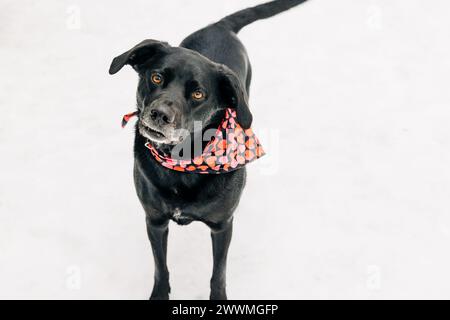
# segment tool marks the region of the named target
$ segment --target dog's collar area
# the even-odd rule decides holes
[[[245,130],[236,122],[236,113],[232,108],[227,108],[223,119],[215,134],[208,143],[204,149],[202,154],[190,160],[175,159],[161,152],[157,149],[148,140],[145,144],[156,161],[166,168],[180,172],[204,174],[218,174],[230,172],[241,168],[247,164],[263,156],[265,153],[256,136],[251,128]],[[125,115],[122,120],[122,128],[126,125],[132,117],[138,115],[137,111]]]

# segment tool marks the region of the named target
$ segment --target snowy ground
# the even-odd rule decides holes
[[[315,0],[287,13],[249,26],[240,35],[248,50],[254,69],[251,102],[257,132],[270,156],[250,166],[246,191],[236,215],[236,227],[229,258],[228,289],[230,299],[367,298],[450,298],[449,248],[450,226],[450,42],[449,1],[436,0],[431,3],[420,0]],[[84,0],[60,1],[0,0],[0,298],[115,299],[147,299],[152,285],[152,258],[145,232],[144,216],[132,184],[132,129],[120,130],[120,116],[133,109],[136,75],[129,67],[112,77],[107,72],[111,59],[145,38],[156,38],[177,45],[187,34],[238,9],[257,4],[257,0],[213,1],[202,0],[174,1],[132,0],[128,1]],[[169,255],[173,299],[207,299],[212,263],[209,232],[202,224],[194,224],[184,228],[171,225]]]

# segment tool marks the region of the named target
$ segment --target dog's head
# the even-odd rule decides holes
[[[157,144],[175,145],[194,133],[194,123],[200,123],[203,130],[217,128],[224,114],[224,109],[228,107],[235,108],[239,124],[244,128],[249,128],[252,121],[252,116],[248,108],[246,91],[235,73],[224,65],[220,65],[191,50],[179,47],[172,47],[166,43],[154,40],[145,40],[113,60],[109,70],[109,74],[115,74],[125,65],[130,64],[139,75],[139,80],[137,94],[137,101],[139,113],[138,133]]]

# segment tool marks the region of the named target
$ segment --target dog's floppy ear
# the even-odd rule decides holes
[[[224,66],[219,66],[219,75],[218,88],[220,97],[227,107],[231,107],[236,109],[237,120],[240,125],[245,129],[251,128],[252,120],[252,115],[249,109],[248,102],[248,97],[243,85],[237,76],[233,71],[228,68]]]
[[[170,47],[168,43],[155,40],[148,39],[143,41],[131,49],[124,53],[114,58],[111,64],[109,71],[111,75],[116,73],[122,69],[124,65],[129,64],[135,69],[139,64],[143,63],[147,60],[152,56],[158,53],[163,52]]]

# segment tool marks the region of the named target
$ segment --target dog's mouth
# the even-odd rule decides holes
[[[144,125],[144,129],[149,133],[152,135],[153,135],[158,138],[165,138],[165,135],[161,132],[152,128],[145,126]]]
[[[156,142],[163,143],[167,141],[168,140],[165,134],[159,130],[151,127],[145,123],[141,121],[139,124],[139,133],[148,139]]]

